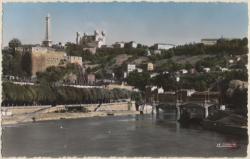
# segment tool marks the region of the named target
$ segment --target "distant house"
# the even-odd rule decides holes
[[[154,49],[157,50],[167,50],[174,47],[176,45],[170,44],[161,43],[157,43],[155,44],[154,45]]]
[[[156,54],[161,54],[161,50],[154,50],[153,53]]]
[[[133,41],[126,43],[126,46],[129,48],[137,48],[137,43]]]
[[[87,80],[88,84],[94,84],[96,80],[95,77],[95,75],[93,74],[88,74],[87,76]]]
[[[147,49],[146,52],[146,56],[151,56],[151,51]]]
[[[210,68],[203,68],[204,72],[208,73],[209,71],[210,73]]]
[[[164,93],[164,89],[161,87],[162,88],[158,88],[158,94],[163,93]]]
[[[141,73],[142,71],[143,73],[143,69],[139,68],[137,68],[137,72]]]
[[[117,43],[113,44],[113,47],[116,48],[124,48],[125,44],[124,42],[115,42]]]
[[[227,68],[221,68],[221,71],[224,72],[229,71],[229,69]]]
[[[127,72],[124,72],[123,76],[124,74],[124,78],[127,78]]]
[[[152,73],[151,75],[150,73],[150,78],[151,78],[155,77],[159,75],[159,73]]]
[[[73,63],[77,64],[81,66],[83,65],[82,62],[82,57],[78,56],[67,56],[66,58],[69,63]]]
[[[129,73],[134,71],[135,69],[136,71],[136,65],[134,64],[128,64],[127,67],[127,72]]]
[[[183,74],[187,74],[188,72],[189,71],[185,69],[181,69],[180,72]]]
[[[153,71],[154,70],[154,66],[153,63],[148,63],[147,66],[147,70],[149,71]]]
[[[232,60],[231,58],[228,62],[231,64],[235,63],[234,62],[233,58]]]
[[[169,72],[168,71],[164,71],[163,74],[169,74]]]

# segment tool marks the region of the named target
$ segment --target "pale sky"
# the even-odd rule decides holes
[[[12,38],[18,38],[25,44],[33,44],[40,43],[45,37],[45,17],[49,12],[51,16],[51,24],[52,40],[54,43],[61,42],[75,42],[76,32],[82,32],[93,33],[95,29],[103,29],[107,35],[107,43],[111,44],[117,41],[135,41],[144,44],[150,45],[161,42],[163,43],[182,44],[193,42],[198,42],[203,38],[220,38],[221,36],[229,38],[242,38],[247,36],[248,22],[248,18],[247,3],[169,3],[144,3],[139,3],[7,3],[3,4],[3,44],[5,47]]]

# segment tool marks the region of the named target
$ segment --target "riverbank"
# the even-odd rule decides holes
[[[4,113],[10,115],[2,115],[2,119],[1,124],[3,125],[7,125],[23,123],[29,122],[44,121],[50,120],[71,119],[84,118],[93,117],[100,116],[98,117],[103,117],[111,115],[115,116],[132,115],[139,114],[139,112],[135,110],[135,107],[134,102],[121,102],[117,103],[108,103],[100,105],[96,104],[80,105],[76,105],[72,107],[79,107],[84,108],[85,111],[67,111],[67,107],[66,107],[62,105],[54,107],[48,106],[37,106],[15,107],[8,107],[2,108],[2,112],[6,112]]]
[[[221,111],[217,111],[217,112],[202,121],[202,124],[203,128],[223,133],[232,134],[237,135],[246,136],[248,135],[247,130],[247,118],[241,115],[236,114],[232,112]]]
[[[2,119],[2,125],[7,125],[23,123],[41,121],[55,120],[66,119],[76,119],[80,118],[99,117],[103,117],[111,115],[116,116],[117,116],[135,115],[140,113],[137,111],[101,111],[103,112],[98,112],[76,113],[64,112],[66,113],[52,113],[54,112],[49,113],[45,113],[32,116],[23,120],[21,120],[19,119],[26,117],[23,115],[19,115],[13,116],[10,118],[8,118]]]

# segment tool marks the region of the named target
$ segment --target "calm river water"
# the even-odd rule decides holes
[[[183,127],[176,121],[169,119],[161,120],[149,115],[139,116],[120,116],[99,117],[69,120],[47,121],[14,125],[8,126],[4,126],[2,130],[2,153],[3,157],[24,156],[28,157],[41,156],[59,157],[64,156],[105,156],[103,157],[113,156],[144,157],[144,156],[155,157],[165,156],[166,157],[221,157],[246,156],[247,150],[248,139],[235,136],[227,135],[205,130],[197,126],[187,128]],[[240,147],[236,148],[227,148],[217,147],[216,144],[231,143],[235,143]]]

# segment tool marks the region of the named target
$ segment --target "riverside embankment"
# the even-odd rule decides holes
[[[53,107],[46,105],[48,106],[33,106],[11,107],[2,107],[2,125],[16,124],[21,123],[39,121],[53,120],[68,119],[84,118],[89,117],[103,116],[112,115],[117,116],[126,115],[130,115],[139,114],[139,113],[135,108],[135,103],[133,102],[118,102],[114,103],[107,103],[99,105],[100,104],[91,104],[71,105],[69,106],[75,107],[79,107],[79,106],[85,109],[85,111],[84,112],[74,111],[70,111],[69,113],[64,105],[60,105]]]

